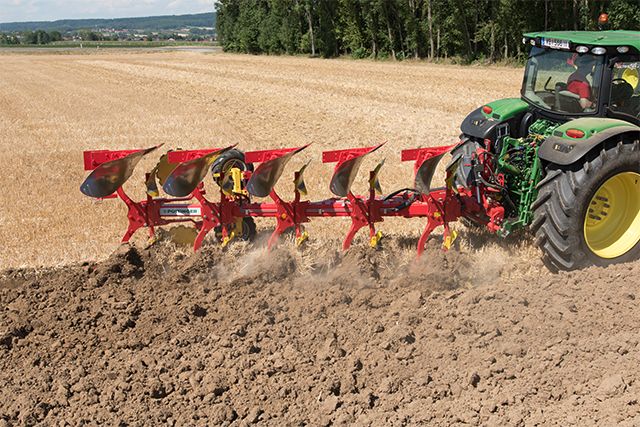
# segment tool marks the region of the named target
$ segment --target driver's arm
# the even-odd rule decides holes
[[[584,110],[593,106],[593,102],[586,98],[581,97],[579,100],[579,103],[582,109]]]

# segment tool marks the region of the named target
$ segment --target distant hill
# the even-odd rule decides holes
[[[55,30],[63,32],[87,29],[113,28],[119,30],[135,29],[144,30],[157,31],[188,27],[215,27],[216,16],[215,12],[206,12],[208,13],[177,15],[171,15],[144,17],[128,18],[100,19],[73,19],[50,21],[16,22],[6,23],[0,23],[0,32],[29,31],[42,30],[51,31]]]

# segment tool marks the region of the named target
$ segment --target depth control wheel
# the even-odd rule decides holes
[[[235,149],[231,149],[221,154],[213,163],[211,167],[211,172],[216,182],[220,185],[222,184],[220,180],[220,174],[228,175],[232,168],[236,168],[244,172],[254,170],[253,164],[245,162],[244,154],[242,151]]]
[[[254,240],[257,233],[256,223],[252,217],[243,217],[242,220],[242,228],[241,232],[236,235],[236,239],[243,241],[248,241],[250,242]],[[216,226],[214,230],[218,239],[222,242],[222,226]],[[231,225],[232,229],[237,231],[237,226]]]
[[[251,217],[244,217],[242,221],[242,233],[238,234],[238,239],[244,241],[253,241],[256,235],[256,225],[254,219]]]
[[[604,148],[594,157],[583,159],[580,164],[567,166],[551,165],[547,168],[547,175],[540,183],[538,196],[533,205],[534,219],[531,227],[536,237],[536,241],[542,250],[544,263],[552,270],[572,270],[591,264],[601,265],[632,260],[640,257],[640,145],[638,141],[624,143],[620,141]]]

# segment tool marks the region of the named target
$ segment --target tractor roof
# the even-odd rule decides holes
[[[596,46],[632,46],[640,51],[640,31],[613,30],[607,31],[560,31],[538,32],[532,32],[524,34],[524,37],[532,39],[537,37],[568,40],[575,44],[580,44]]]

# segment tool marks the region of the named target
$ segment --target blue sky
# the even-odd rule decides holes
[[[111,18],[162,15],[183,14],[207,12],[214,11],[214,0],[0,0],[0,22],[29,21],[45,21],[61,19],[100,18]]]

